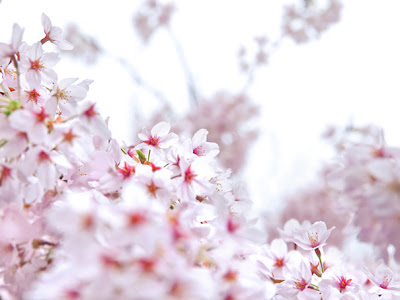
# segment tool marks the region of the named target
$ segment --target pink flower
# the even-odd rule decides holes
[[[376,288],[372,290],[381,293],[391,293],[394,295],[400,295],[400,282],[395,282],[393,281],[394,277],[393,271],[383,264],[382,264],[376,269],[375,276],[366,268],[365,267],[364,271],[368,278],[376,287]]]
[[[300,228],[294,231],[293,238],[294,236],[294,241],[297,245],[305,250],[313,250],[324,246],[331,232],[335,227],[328,230],[327,229],[325,222],[319,221],[310,226],[311,227]]]
[[[39,108],[36,108],[31,111],[24,109],[20,109],[15,111],[11,114],[9,118],[10,122],[10,126],[16,130],[26,133],[27,138],[31,142],[40,144],[41,143],[45,143],[49,138],[48,133],[48,129],[46,125],[49,119],[48,120],[49,115],[48,115],[43,107]]]
[[[338,299],[345,298],[345,296],[351,297],[355,293],[360,289],[360,285],[355,282],[360,282],[360,277],[348,273],[348,268],[344,269],[335,267],[330,268],[323,274],[321,282],[318,285],[324,299]]]
[[[56,65],[59,60],[59,55],[56,53],[44,53],[42,49],[42,45],[39,41],[31,46],[25,46],[21,54],[20,69],[22,74],[25,74],[25,78],[29,83],[34,84],[40,85],[42,80],[48,84],[57,83],[57,75],[52,68]]]
[[[51,93],[51,97],[49,100],[49,104],[53,109],[54,113],[57,105],[63,117],[70,116],[76,114],[78,109],[78,103],[86,97],[87,93],[87,89],[82,84],[83,82],[79,84],[74,84],[79,78],[68,78],[60,81],[53,89]]]
[[[13,30],[11,42],[10,44],[0,43],[0,66],[6,67],[6,66],[13,57],[16,52],[17,52],[19,47],[20,47],[22,40],[23,30],[19,25],[15,24],[13,26]]]
[[[309,221],[304,221],[300,226],[300,223],[295,219],[290,219],[284,224],[284,228],[283,230],[278,228],[278,230],[282,239],[286,242],[293,242],[294,236],[294,232],[301,226],[304,228],[304,227],[308,227],[312,225],[311,224]]]
[[[43,13],[42,14],[41,21],[46,35],[41,41],[42,45],[43,44],[48,41],[56,45],[62,50],[72,50],[73,46],[67,41],[63,39],[62,33],[62,29],[58,27],[52,26],[51,20],[50,20],[48,16]]]
[[[82,108],[82,111],[79,117],[79,119],[82,123],[86,130],[91,132],[91,134],[98,136],[105,140],[110,139],[111,137],[111,133],[103,119],[99,114],[95,108],[95,104],[91,103],[85,103]]]
[[[165,169],[161,169],[154,171],[150,165],[143,165],[141,164],[136,167],[136,178],[140,183],[144,189],[145,189],[149,196],[160,199],[165,199],[170,205],[170,191],[171,187],[170,183],[172,175],[172,171]]]
[[[294,267],[295,266],[284,267],[283,272],[285,280],[281,283],[277,284],[276,288],[277,290],[277,294],[282,296],[286,299],[296,299],[295,296],[297,296],[297,299],[321,299],[320,294],[313,289],[309,288],[312,280],[312,274],[307,262],[306,263],[303,259],[298,266]]]
[[[4,114],[0,114],[0,141],[2,142],[2,146],[0,148],[0,158],[9,158],[16,157],[24,151],[28,144],[27,134],[19,129],[12,126],[9,121],[10,119],[5,116]]]
[[[187,201],[192,201],[196,199],[196,196],[200,196],[203,197],[210,194],[214,193],[214,186],[209,180],[215,175],[212,168],[209,163],[208,159],[204,157],[200,158],[191,163],[185,160],[180,160],[180,165],[181,175],[178,180],[179,180],[178,187],[178,196],[182,198],[182,200]]]
[[[32,110],[36,107],[44,107],[49,96],[48,97],[48,92],[40,85],[34,85],[24,84],[23,82],[22,86],[24,89],[21,96],[24,107],[30,109],[28,110]]]
[[[273,273],[273,277],[276,279],[281,279],[282,277],[282,270],[288,263],[290,259],[290,257],[291,251],[289,254],[288,251],[287,246],[285,242],[281,239],[275,239],[271,242],[270,247],[265,248],[265,256],[269,259],[272,273]]]
[[[192,139],[192,143],[193,153],[198,156],[202,156],[215,157],[219,152],[219,146],[215,143],[213,143],[207,142],[207,138],[208,132],[206,129],[199,129],[194,135]]]
[[[139,132],[138,136],[143,142],[136,147],[139,149],[146,149],[153,150],[164,149],[169,147],[178,141],[178,137],[175,133],[170,133],[170,125],[165,122],[160,122],[153,127],[149,133],[145,128],[140,134]]]

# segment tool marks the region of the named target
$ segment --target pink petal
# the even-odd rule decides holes
[[[51,31],[52,24],[48,16],[43,13],[42,14],[41,19],[42,25],[46,34]]]

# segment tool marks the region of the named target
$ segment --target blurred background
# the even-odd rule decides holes
[[[151,128],[156,120],[167,119],[175,124],[175,129],[183,131],[190,120],[207,128],[212,135],[216,122],[225,118],[229,127],[213,140],[223,144],[220,155],[228,157],[226,166],[234,169],[237,178],[245,183],[258,209],[270,212],[280,208],[282,196],[289,194],[313,179],[322,163],[332,156],[332,148],[321,139],[321,135],[331,126],[363,125],[373,123],[383,127],[387,143],[400,146],[398,107],[400,93],[398,81],[400,67],[399,0],[345,0],[341,1],[267,0],[230,1],[226,0],[117,1],[71,0],[67,1],[35,0],[3,0],[0,6],[0,41],[10,41],[13,23],[19,23],[25,30],[24,39],[30,44],[42,39],[41,13],[48,14],[54,26],[62,27],[70,41],[76,44],[75,52],[63,54],[64,58],[55,68],[61,78],[75,77],[93,79],[88,99],[97,102],[103,117],[110,117],[109,124],[115,138],[133,145],[137,134],[144,126]],[[232,126],[234,120],[242,122],[236,127]]]

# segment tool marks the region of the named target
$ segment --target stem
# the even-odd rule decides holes
[[[40,41],[42,45],[48,41],[50,41],[50,39],[47,33],[46,36],[42,39]]]
[[[323,264],[321,258],[321,256],[318,257],[320,262],[321,268],[322,273],[324,273],[324,269]]]
[[[318,257],[320,264],[322,273],[324,273],[324,269],[321,257],[322,256],[320,251],[318,247],[317,249],[316,247],[315,252]]]
[[[319,291],[319,287],[317,285],[310,283],[310,284],[309,288],[313,289],[317,291]]]
[[[171,177],[171,179],[177,178],[183,176],[180,174],[178,175],[174,175],[176,176]]]
[[[147,161],[149,162],[150,160],[150,156],[151,150],[149,150],[148,155]]]

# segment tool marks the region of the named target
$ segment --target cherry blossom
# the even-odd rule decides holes
[[[320,248],[326,245],[327,240],[331,232],[335,227],[328,230],[325,223],[320,221],[313,224],[304,228],[300,228],[294,231],[293,241],[299,246],[305,250],[312,250]]]
[[[342,271],[336,268],[329,268],[324,274],[320,283],[319,284],[319,288],[324,298],[329,299],[340,299],[350,297],[359,291],[357,290],[361,289],[359,277],[352,274],[346,274]]]
[[[219,152],[219,148],[217,144],[215,143],[211,143],[206,141],[207,139],[208,131],[204,129],[201,129],[195,133],[192,139],[192,143],[193,153],[198,156],[204,156],[215,157]]]
[[[73,85],[79,78],[68,78],[62,80],[57,84],[53,87],[49,101],[50,102],[55,102],[47,104],[55,108],[57,105],[61,115],[64,117],[68,117],[77,113],[78,109],[78,103],[85,98],[87,93],[87,89],[82,84],[77,84]]]
[[[178,137],[175,133],[170,133],[170,125],[165,122],[160,122],[153,127],[150,132],[144,129],[138,136],[143,142],[136,147],[138,148],[142,148],[151,150],[155,150],[167,148],[175,142],[177,141]]]
[[[45,83],[49,84],[53,84],[57,82],[57,76],[56,72],[52,69],[57,63],[59,61],[59,57],[57,53],[44,53],[40,41],[30,46],[26,45],[21,53],[21,61],[20,68],[21,72],[26,76],[26,80],[34,84],[40,84],[42,79]]]
[[[287,299],[320,299],[319,293],[310,286],[312,278],[312,275],[310,269],[307,264],[303,259],[298,266],[288,267],[284,267],[283,271],[286,280],[282,282],[277,284],[277,294],[286,298]]]
[[[13,24],[13,29],[11,42],[10,44],[0,43],[0,67],[1,65],[4,69],[10,61],[14,59],[14,54],[16,54],[22,42],[22,38],[24,30],[17,24]]]
[[[264,253],[265,251],[265,256],[268,260],[271,270],[274,279],[283,279],[283,267],[287,266],[291,258],[292,253],[288,253],[288,249],[286,244],[283,240],[279,239],[274,239],[270,244],[270,246],[266,247]]]
[[[214,186],[210,183],[210,179],[215,175],[214,169],[210,162],[207,158],[199,158],[192,163],[190,163],[185,160],[181,160],[179,165],[181,172],[180,176],[176,179],[178,183],[178,196],[182,198],[183,201],[193,201],[197,196],[203,197],[213,192]]]
[[[63,39],[62,33],[62,29],[58,27],[52,26],[52,24],[48,16],[43,13],[41,19],[44,30],[46,36],[41,40],[42,45],[43,44],[48,41],[56,45],[62,50],[72,50],[73,46],[67,41]]]
[[[400,295],[400,283],[395,281],[394,275],[392,271],[388,267],[383,264],[380,264],[376,270],[374,275],[367,269],[364,270],[369,280],[374,284],[376,288],[373,290],[379,293],[387,293],[395,295]]]
[[[373,244],[361,242],[355,234],[345,234],[344,243],[331,245],[327,240],[335,226],[328,229],[323,220],[312,223],[291,218],[280,232],[282,239],[272,240],[259,220],[251,204],[250,196],[231,179],[231,171],[220,166],[218,143],[207,142],[208,129],[198,129],[189,135],[170,133],[171,126],[166,122],[157,123],[149,132],[145,128],[138,136],[141,143],[132,145],[117,142],[93,102],[85,101],[91,80],[85,80],[76,84],[76,77],[60,80],[52,68],[59,57],[42,49],[42,44],[49,40],[62,48],[68,47],[61,38],[61,30],[53,26],[44,13],[41,20],[47,37],[31,46],[22,42],[22,30],[15,26],[12,44],[0,44],[1,74],[0,150],[0,297],[8,299],[201,299],[387,299],[400,295],[398,280],[400,267],[395,257],[395,245],[387,248],[388,268],[381,262]],[[384,217],[397,207],[395,203],[398,177],[397,156],[400,152],[385,146],[381,138],[355,148],[350,142],[343,146],[343,168],[329,170],[326,180],[333,192],[328,197],[341,195],[337,202],[352,199],[351,205],[368,204],[359,208]],[[229,124],[236,117],[243,121],[252,109],[244,96],[234,98],[247,107],[243,112],[232,104],[232,96],[215,112],[217,116],[226,114],[222,108],[231,108],[225,120],[217,119],[217,132],[225,134],[231,145],[237,143],[246,148],[250,145],[241,139],[233,140],[238,124]],[[170,12],[166,11],[157,19],[160,24],[167,24]],[[152,0],[147,2],[149,9],[158,7],[159,3]],[[255,136],[245,130],[248,142]],[[372,251],[361,251],[363,246]],[[375,276],[369,272],[376,268]]]
[[[22,89],[23,87],[24,91],[22,94],[22,104],[26,106],[31,110],[35,110],[35,107],[44,107],[46,104],[49,97],[49,95],[47,91],[41,86],[33,85],[31,86],[27,84],[22,84]]]

